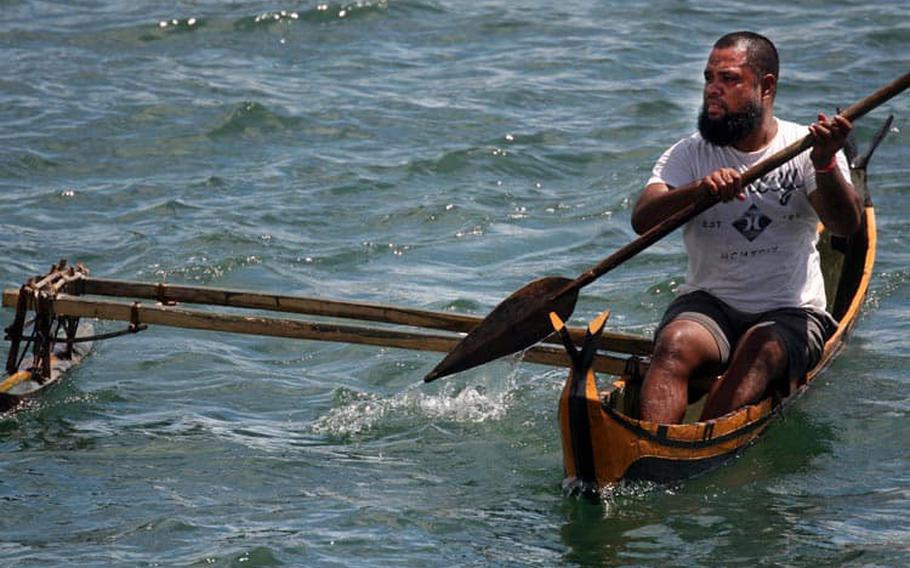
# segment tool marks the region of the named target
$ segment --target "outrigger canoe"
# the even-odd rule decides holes
[[[755,441],[783,409],[801,396],[840,353],[858,320],[870,283],[876,251],[876,230],[875,215],[866,179],[866,166],[875,148],[890,127],[890,117],[866,154],[859,159],[852,145],[847,148],[854,186],[865,199],[862,228],[848,239],[833,237],[822,227],[818,245],[825,280],[828,310],[840,324],[826,343],[820,362],[803,377],[794,392],[772,390],[760,401],[713,420],[698,421],[711,377],[690,386],[690,404],[682,424],[660,424],[639,419],[639,392],[648,362],[648,357],[630,358],[624,372],[599,384],[595,371],[587,367],[592,350],[588,345],[604,327],[605,314],[595,319],[589,327],[588,338],[579,351],[570,338],[563,341],[574,363],[561,394],[559,413],[565,475],[564,485],[569,491],[595,492],[621,480],[646,480],[665,482],[690,477],[715,467]],[[562,323],[552,314],[554,328],[559,332]]]
[[[866,182],[866,165],[891,124],[889,118],[863,157],[857,159],[855,149],[849,152],[855,188],[866,197],[862,229],[848,239],[833,238],[822,230],[819,243],[830,311],[840,324],[826,345],[820,363],[805,376],[795,392],[769,392],[764,400],[714,420],[673,425],[648,423],[638,418],[638,393],[653,344],[647,337],[603,331],[606,314],[596,319],[588,329],[568,329],[553,317],[565,348],[542,344],[523,351],[523,361],[572,368],[558,403],[566,487],[592,492],[623,479],[671,480],[687,477],[714,467],[756,440],[783,407],[800,397],[841,350],[859,316],[870,281],[875,253],[875,215]],[[45,275],[32,278],[20,288],[3,290],[2,305],[17,308],[13,321],[5,330],[10,345],[4,381],[0,381],[0,410],[4,410],[54,384],[87,354],[93,341],[141,331],[152,325],[444,352],[450,352],[482,318],[437,311],[204,287],[93,278],[83,265],[69,266],[62,260]],[[310,321],[188,309],[182,303],[362,320],[445,331],[437,334],[338,324],[330,320]],[[125,330],[92,336],[91,322],[85,318],[130,322]],[[601,389],[595,373],[611,377]],[[698,416],[700,402],[694,403],[687,415]]]

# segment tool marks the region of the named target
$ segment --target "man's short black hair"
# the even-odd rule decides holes
[[[773,43],[766,37],[757,33],[748,31],[738,31],[724,35],[714,43],[714,48],[726,48],[737,47],[745,49],[747,64],[759,79],[767,74],[772,74],[777,81],[779,72],[779,59],[777,50]]]

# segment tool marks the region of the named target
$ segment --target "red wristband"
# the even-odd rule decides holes
[[[816,174],[824,174],[833,172],[837,166],[836,156],[832,156],[832,157],[828,164],[824,166],[820,167],[815,164],[815,170]]]

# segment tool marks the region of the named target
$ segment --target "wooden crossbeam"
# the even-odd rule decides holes
[[[209,287],[154,283],[87,277],[76,284],[75,290],[79,294],[148,299],[166,303],[170,302],[204,304],[371,321],[466,333],[472,330],[483,319],[475,316],[370,303],[360,303],[299,296],[274,294]],[[600,350],[641,355],[650,355],[653,343],[646,337],[605,331],[598,344]],[[576,343],[581,344],[585,335],[585,328],[573,328],[568,329]],[[546,342],[559,344],[559,340],[553,339]]]
[[[251,315],[227,314],[170,306],[91,298],[62,294],[53,299],[53,312],[60,316],[86,317],[143,324],[234,333],[380,346],[424,351],[447,352],[462,338],[461,334],[452,333],[442,334],[416,333],[384,328],[377,328]],[[533,363],[565,367],[571,363],[564,349],[551,346],[536,346],[526,351],[522,360]],[[617,375],[625,370],[628,358],[601,354],[595,358],[594,369],[599,372]],[[3,305],[14,305],[18,299],[18,290],[8,289],[3,292]]]

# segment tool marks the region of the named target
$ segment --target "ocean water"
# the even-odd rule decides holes
[[[483,314],[514,290],[543,274],[576,275],[633,238],[628,210],[660,151],[694,128],[705,56],[715,38],[734,29],[755,29],[775,39],[783,57],[777,115],[802,122],[851,103],[907,71],[910,35],[908,2],[540,2],[395,0],[283,3],[198,0],[169,2],[3,0],[0,16],[0,285],[15,287],[61,258],[84,261],[96,276],[230,287]],[[625,484],[594,502],[564,495],[555,407],[564,371],[504,360],[426,386],[420,382],[439,354],[157,328],[104,343],[62,384],[14,414],[0,416],[0,566],[904,566],[910,563],[910,360],[906,354],[910,329],[910,95],[905,94],[856,124],[861,146],[891,112],[896,122],[869,167],[878,216],[879,248],[872,290],[852,342],[814,389],[769,429],[761,442],[718,471],[670,486]],[[650,334],[684,272],[684,256],[676,234],[583,290],[572,324],[611,308],[610,329]]]

